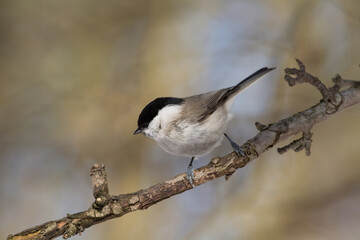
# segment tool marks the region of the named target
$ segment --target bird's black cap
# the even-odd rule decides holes
[[[184,99],[180,98],[168,97],[160,97],[162,98],[157,98],[151,102],[147,105],[145,107],[140,114],[138,120],[138,127],[133,134],[137,134],[141,133],[142,129],[147,128],[149,124],[156,116],[160,110],[166,106],[171,105],[179,105],[183,103]]]

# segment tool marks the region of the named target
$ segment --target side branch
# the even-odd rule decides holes
[[[316,124],[327,119],[341,111],[346,109],[360,102],[360,90],[358,82],[348,80],[344,80],[338,75],[334,80],[335,86],[328,89],[316,78],[305,72],[305,67],[299,60],[298,63],[301,69],[285,69],[286,74],[296,74],[295,81],[302,81],[311,83],[319,89],[324,97],[324,100],[312,107],[275,123],[269,125],[255,124],[260,131],[256,136],[248,140],[242,147],[247,157],[239,156],[234,152],[222,157],[213,158],[208,164],[199,168],[194,171],[194,185],[197,186],[223,176],[227,178],[230,176],[238,169],[245,166],[248,162],[255,159],[268,149],[290,137],[299,133],[304,133],[301,138],[278,150],[280,152],[284,152],[290,149],[298,150],[305,149],[308,155],[310,153],[311,137],[310,129]],[[85,229],[96,224],[113,218],[120,217],[128,213],[139,210],[145,209],[165,199],[193,188],[188,181],[185,173],[176,176],[168,180],[138,191],[133,193],[125,194],[114,196],[109,195],[108,187],[104,165],[99,164],[95,164],[92,168],[90,172],[93,184],[93,193],[95,200],[90,209],[74,214],[69,214],[64,218],[48,222],[23,231],[14,235],[9,235],[7,239],[11,240],[38,239],[52,239],[56,237],[61,236],[68,238],[81,232]],[[351,87],[340,92],[340,87],[345,85]],[[329,111],[329,102],[331,102],[331,111]],[[341,101],[335,96],[341,96]]]

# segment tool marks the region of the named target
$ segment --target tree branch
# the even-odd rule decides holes
[[[223,176],[228,178],[239,168],[243,167],[250,161],[255,159],[265,151],[293,135],[303,133],[303,137],[277,150],[282,154],[291,148],[297,151],[304,149],[309,156],[312,135],[310,131],[314,125],[360,102],[360,83],[356,81],[344,80],[338,74],[333,80],[335,85],[329,89],[317,78],[306,72],[305,67],[298,59],[299,69],[293,68],[285,68],[285,78],[291,86],[304,82],[312,84],[321,92],[323,99],[316,105],[292,116],[269,125],[264,125],[256,123],[259,133],[242,145],[246,157],[239,156],[234,152],[222,157],[215,157],[206,165],[194,170],[194,185],[197,186]],[[64,218],[47,222],[13,235],[9,235],[7,239],[11,240],[38,239],[52,239],[62,235],[65,239],[80,233],[91,226],[110,219],[120,217],[131,212],[145,209],[165,199],[188,190],[192,188],[184,173],[165,181],[133,193],[110,196],[106,176],[105,167],[101,164],[96,164],[90,169],[93,185],[93,193],[95,200],[88,210],[73,214],[69,214]],[[339,91],[342,86],[348,86],[347,90]]]

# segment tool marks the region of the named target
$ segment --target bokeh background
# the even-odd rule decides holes
[[[258,133],[253,124],[257,121],[265,124],[273,122],[316,104],[321,96],[312,86],[302,85],[290,89],[283,79],[283,68],[296,66],[294,59],[299,57],[305,64],[308,70],[329,85],[336,72],[349,79],[360,79],[360,5],[358,0],[288,1],[281,0],[257,1],[170,0],[164,1],[131,0],[109,1],[85,0],[64,1],[54,0],[1,0],[0,6],[0,238],[4,239],[8,234],[88,208],[93,200],[89,170],[93,163],[104,163],[107,170],[111,194],[127,193],[147,187],[185,171],[189,159],[169,155],[160,149],[155,142],[142,136],[133,136],[139,112],[150,101],[159,96],[186,96],[233,85],[259,68],[276,66],[277,70],[269,74],[238,96],[233,107],[234,118],[229,127],[229,133],[237,142],[241,143]],[[314,127],[312,156],[306,157],[304,152],[279,155],[274,148],[234,174],[227,182],[221,178],[166,200],[146,210],[133,213],[92,227],[73,239],[315,239],[360,239],[360,203],[360,107],[356,106]],[[220,148],[195,162],[196,167],[206,164],[211,156],[228,154],[232,148],[225,142]]]

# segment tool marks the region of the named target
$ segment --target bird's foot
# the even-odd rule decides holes
[[[240,146],[235,143],[234,142],[234,146],[232,145],[234,151],[239,155],[243,157],[246,157],[246,155]]]
[[[187,169],[187,177],[189,181],[192,186],[193,188],[194,186],[193,182],[194,178],[194,170],[193,166],[189,165]]]
[[[224,134],[226,138],[227,138],[231,145],[234,151],[239,155],[243,157],[247,157],[246,156],[244,152],[240,146],[231,139],[230,138],[225,132]]]

